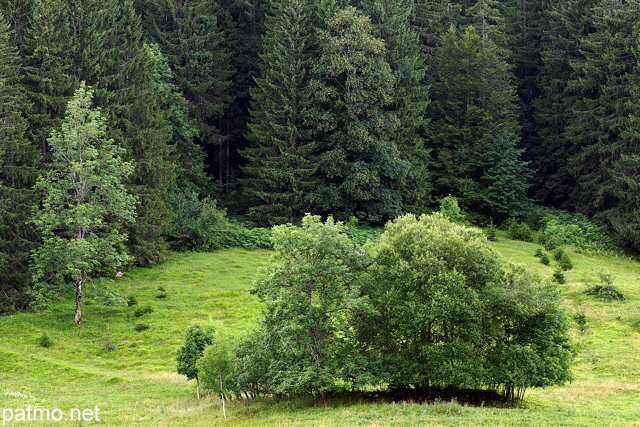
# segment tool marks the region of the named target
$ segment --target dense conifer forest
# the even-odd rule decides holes
[[[307,212],[379,226],[403,213],[427,213],[437,210],[442,200],[451,195],[475,225],[497,224],[514,217],[530,221],[540,207],[580,213],[605,226],[629,249],[640,250],[640,2],[625,0],[188,0],[0,0],[0,312],[27,308],[38,288],[42,263],[32,254],[44,254],[43,245],[51,235],[74,238],[66,220],[39,228],[52,195],[42,178],[78,172],[64,167],[57,139],[81,127],[72,121],[78,88],[86,87],[92,95],[90,110],[98,112],[104,126],[98,139],[86,135],[88,146],[120,154],[97,156],[114,168],[133,164],[131,173],[111,173],[108,183],[127,192],[96,197],[94,206],[117,205],[125,199],[135,204],[135,221],[123,221],[106,209],[95,232],[81,224],[87,242],[106,242],[117,233],[120,247],[138,266],[161,261],[169,248],[213,249],[247,239],[262,240],[259,227],[300,221]],[[95,275],[110,274],[126,266],[95,256],[90,267]],[[106,184],[88,180],[92,192]],[[76,186],[55,191],[78,192]],[[48,258],[54,265],[65,260]]]

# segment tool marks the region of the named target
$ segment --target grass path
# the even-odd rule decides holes
[[[60,408],[67,417],[70,408],[99,408],[100,422],[7,422],[6,425],[208,426],[215,425],[252,426],[328,426],[351,425],[371,426],[444,425],[538,426],[555,425],[580,426],[640,426],[640,263],[627,258],[583,255],[569,249],[575,268],[566,273],[567,283],[561,286],[564,306],[571,315],[583,314],[586,320],[583,331],[574,326],[572,333],[577,350],[574,382],[566,386],[530,390],[522,407],[510,409],[468,407],[450,402],[422,406],[411,402],[383,402],[363,404],[357,401],[335,400],[322,404],[310,400],[276,401],[265,399],[232,402],[228,408],[229,420],[222,420],[218,398],[193,399],[194,385],[175,373],[175,351],[182,341],[184,330],[193,322],[214,324],[237,336],[244,334],[253,326],[260,311],[260,302],[247,292],[258,269],[267,264],[270,256],[268,251],[232,249],[208,254],[175,254],[166,262],[151,269],[136,269],[110,284],[125,294],[134,296],[139,303],[133,307],[113,308],[93,304],[85,305],[83,326],[73,325],[73,303],[71,297],[55,305],[50,313],[24,313],[0,318],[0,410],[27,408]],[[505,262],[523,263],[543,276],[551,276],[556,266],[544,266],[533,256],[537,245],[509,240],[502,236],[494,245]],[[583,290],[597,282],[601,270],[612,274],[614,284],[628,297],[624,302],[604,303],[582,295]],[[44,332],[54,344],[48,349],[35,344]],[[136,325],[144,325],[149,328],[137,333]]]

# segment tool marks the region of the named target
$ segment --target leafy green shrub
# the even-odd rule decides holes
[[[375,241],[379,238],[382,233],[382,229],[378,227],[364,226],[358,226],[358,219],[355,217],[351,217],[349,221],[345,225],[346,234],[358,245],[363,245],[369,241]]]
[[[579,330],[584,331],[586,324],[586,317],[584,313],[578,313],[573,316],[573,317],[577,325]]]
[[[40,347],[47,348],[51,347],[53,344],[53,342],[46,333],[42,333],[42,335],[36,340],[36,344]]]
[[[597,298],[608,301],[621,301],[626,299],[622,292],[618,290],[616,286],[604,284],[606,285],[596,285],[591,287],[584,291],[584,294],[596,297]]]
[[[390,382],[398,387],[449,386],[464,388],[479,388],[491,383],[508,398],[518,398],[527,387],[561,384],[572,378],[568,368],[572,357],[566,317],[557,307],[559,296],[555,287],[518,265],[506,270],[480,230],[454,224],[439,214],[420,216],[404,215],[389,223],[374,248],[374,261],[368,268],[363,279],[365,294],[375,309],[358,316],[356,325],[359,341],[383,354]],[[493,326],[489,332],[484,326],[489,323]]]
[[[167,240],[175,249],[204,250],[212,250],[224,247],[222,241],[228,232],[229,222],[225,209],[218,209],[216,200],[208,198],[200,199],[195,191],[177,191],[173,203],[176,214],[172,229],[167,236]]]
[[[543,232],[536,232],[536,242],[543,246],[546,251],[552,251],[558,247],[561,243],[556,237],[550,236]]]
[[[143,306],[136,308],[136,310],[134,312],[134,317],[138,318],[143,316],[143,315],[151,313],[154,311],[152,307],[148,306]]]
[[[151,327],[147,324],[143,323],[137,323],[134,327],[134,331],[138,332],[142,332],[149,329]]]
[[[327,392],[374,384],[373,369],[369,370],[369,360],[356,344],[353,325],[357,317],[369,309],[368,302],[360,294],[359,277],[368,263],[368,258],[348,236],[344,225],[330,217],[323,223],[318,216],[307,215],[303,219],[300,227],[289,224],[273,227],[274,248],[277,256],[269,270],[265,270],[256,282],[254,291],[264,302],[263,315],[258,327],[242,345],[238,354],[241,365],[238,376],[239,381],[245,389],[263,390],[280,394],[310,393],[324,396]]]
[[[540,231],[550,238],[554,238],[561,243],[571,245],[586,251],[599,252],[608,252],[615,251],[616,247],[606,227],[594,224],[586,215],[578,213],[572,213],[558,210],[544,209],[540,217]]]
[[[197,365],[198,361],[202,356],[206,347],[212,344],[213,338],[213,328],[195,324],[188,327],[185,333],[185,337],[184,342],[178,350],[176,359],[177,363],[177,373],[186,376],[188,380],[196,379],[197,389],[197,397],[200,398],[199,375],[199,371]]]
[[[156,296],[156,298],[161,299],[163,299],[167,297],[168,296],[165,288],[161,287],[158,287],[158,289],[159,293]]]
[[[267,249],[272,247],[271,236],[271,229],[259,227],[250,228],[236,221],[230,221],[228,225],[228,232],[221,236],[220,243],[221,247],[243,247],[249,249],[263,248]]]
[[[116,345],[112,340],[110,335],[106,335],[103,345],[103,350],[108,351],[112,351],[116,349]]]
[[[487,229],[487,238],[488,240],[493,242],[497,241],[497,232],[496,228],[492,223]]]
[[[541,248],[537,248],[534,254],[535,257],[540,258],[544,255],[543,249]]]
[[[137,297],[136,299],[135,295],[131,295],[127,297],[127,305],[130,307],[138,304]]]
[[[533,232],[529,225],[525,222],[518,221],[513,219],[508,222],[508,230],[509,234],[512,239],[530,242],[533,240]]]
[[[466,215],[463,210],[459,206],[458,201],[456,197],[450,195],[440,200],[440,213],[446,218],[455,223],[460,224],[468,225],[468,221],[466,219]]]

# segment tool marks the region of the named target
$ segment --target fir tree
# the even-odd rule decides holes
[[[10,45],[10,35],[8,26],[0,13],[0,213],[0,313],[26,308],[27,297],[25,291],[30,283],[30,275],[28,271],[29,257],[37,237],[32,229],[26,223],[32,207],[38,199],[32,188],[38,173],[39,161],[39,154],[36,148],[30,144],[25,135],[26,121],[23,114],[28,108],[20,81],[19,69],[16,65],[18,59],[16,48]]]
[[[542,32],[541,69],[540,81],[541,95],[535,102],[535,118],[538,128],[539,142],[532,151],[537,172],[535,180],[536,197],[542,204],[565,208],[572,207],[570,197],[576,184],[567,167],[567,160],[575,153],[565,132],[573,105],[579,97],[567,90],[567,83],[574,79],[574,71],[570,64],[582,60],[582,55],[579,50],[579,40],[591,31],[590,9],[596,0],[560,0],[549,5],[546,17],[546,23]]]
[[[526,191],[530,186],[529,182],[533,173],[528,165],[529,162],[520,160],[525,150],[517,148],[518,139],[513,133],[502,132],[495,138],[493,146],[498,158],[497,163],[486,172],[482,179],[488,184],[484,192],[484,201],[488,206],[491,212],[506,216],[520,216],[526,213],[532,205],[532,201],[526,196]]]
[[[640,71],[634,53],[637,38],[628,36],[637,34],[640,20],[640,3],[614,0],[601,0],[593,10],[594,32],[581,39],[580,49],[585,58],[572,63],[576,73],[574,78],[569,84],[569,91],[578,97],[572,107],[571,123],[565,130],[565,134],[572,144],[571,156],[568,161],[568,167],[577,184],[571,196],[576,208],[591,215],[616,208],[619,202],[613,193],[615,185],[611,172],[623,154],[635,152],[639,139],[637,134],[626,132],[631,126],[630,117],[637,114],[637,101],[632,92],[633,84]]]
[[[140,204],[138,222],[129,232],[130,246],[140,263],[160,260],[166,247],[162,235],[168,231],[172,218],[169,190],[174,165],[171,156],[171,149],[167,144],[167,133],[163,124],[164,113],[161,109],[161,100],[150,79],[153,63],[143,42],[140,21],[133,8],[131,0],[122,1],[112,0],[56,0],[48,1],[38,0],[33,23],[28,34],[26,54],[26,87],[29,98],[34,102],[34,112],[29,117],[32,140],[47,150],[44,136],[50,127],[56,127],[62,118],[65,104],[81,80],[94,87],[96,105],[102,108],[111,125],[108,132],[118,145],[126,149],[128,159],[136,161],[136,169],[127,182],[129,189],[137,195]]]
[[[316,81],[313,86],[317,96],[319,129],[322,133],[320,150],[322,154],[319,167],[318,186],[313,196],[315,204],[320,211],[333,213],[342,218],[353,216],[371,222],[380,222],[396,216],[400,213],[401,205],[400,186],[406,170],[406,164],[401,159],[392,138],[398,124],[396,114],[385,109],[392,104],[393,86],[393,75],[385,57],[384,41],[372,35],[373,28],[369,20],[356,9],[349,7],[340,10],[328,21],[327,29],[321,33],[321,54],[316,66]]]
[[[313,140],[314,132],[311,120],[314,96],[310,86],[313,39],[311,23],[311,2],[307,0],[275,1],[266,22],[261,59],[261,75],[256,80],[257,87],[251,91],[253,100],[248,135],[253,144],[242,153],[250,162],[243,169],[247,177],[243,182],[248,195],[256,200],[256,205],[252,210],[253,216],[258,222],[272,225],[300,220],[308,210],[307,194],[312,190],[311,178],[315,167],[312,154],[315,145]]]
[[[429,88],[426,82],[426,70],[425,61],[421,53],[422,48],[418,34],[409,24],[415,6],[413,0],[386,1],[382,0],[372,0],[362,3],[365,11],[371,16],[377,35],[385,41],[386,51],[386,59],[391,68],[394,78],[393,102],[387,109],[395,111],[399,120],[399,126],[393,137],[402,157],[409,166],[407,176],[401,187],[401,194],[403,201],[403,210],[418,213],[426,212],[431,203],[431,193],[432,189],[430,168],[431,160],[430,152],[426,145],[426,133],[429,120],[426,112],[429,101]]]
[[[493,146],[494,136],[503,131],[517,132],[515,93],[508,64],[501,58],[492,40],[483,40],[474,27],[467,27],[462,34],[453,25],[445,35],[434,59],[434,68],[430,76],[432,83],[432,101],[429,107],[431,118],[430,147],[434,150],[437,166],[433,172],[438,195],[450,194],[460,198],[464,205],[479,202],[482,197],[483,187],[481,179],[487,169],[495,164],[496,152]]]

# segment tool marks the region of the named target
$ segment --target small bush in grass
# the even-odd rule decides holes
[[[604,285],[599,285],[593,286],[584,291],[584,294],[592,296],[607,301],[621,301],[626,299],[622,292],[618,290],[615,286],[606,284]]]
[[[42,333],[42,335],[36,340],[36,344],[40,347],[47,348],[51,347],[53,344],[53,342],[46,333]]]
[[[156,295],[156,298],[161,299],[166,298],[167,296],[167,294],[165,288],[161,287],[158,287],[159,294]]]
[[[564,274],[563,270],[559,269],[555,271],[553,275],[553,278],[557,283],[562,284],[566,283],[565,275]]]
[[[527,223],[514,220],[509,222],[508,230],[509,234],[512,239],[525,241],[530,243],[533,239],[533,232],[530,227]]]
[[[134,312],[134,317],[138,318],[141,317],[146,314],[151,313],[154,311],[152,307],[148,306],[143,306],[136,308],[136,310]]]
[[[487,230],[487,240],[494,242],[497,241],[497,232],[495,227],[492,223]]]
[[[106,351],[111,351],[115,350],[116,346],[114,342],[112,340],[110,335],[106,335],[103,345],[103,349]]]
[[[573,268],[573,264],[568,254],[564,253],[563,253],[558,261],[559,263],[560,268],[561,268],[566,271],[571,269]]]
[[[537,235],[536,241],[544,247],[546,251],[551,251],[556,249],[560,245],[560,241],[555,237],[547,234],[543,232],[538,232]]]
[[[138,332],[142,332],[149,329],[151,327],[147,324],[141,323],[139,323],[134,326],[134,331]]]
[[[585,329],[586,321],[586,317],[584,313],[578,313],[573,316],[573,317],[575,321],[578,326],[578,329],[582,331]]]
[[[130,306],[130,307],[138,304],[137,298],[133,295],[131,295],[127,297],[127,305]]]
[[[550,265],[550,258],[548,254],[544,253],[543,253],[540,258],[540,262],[545,265]]]
[[[562,248],[558,248],[553,251],[553,257],[556,261],[560,261],[561,259],[565,254],[564,250]]]
[[[543,249],[539,247],[540,248],[537,248],[534,254],[535,257],[540,258],[544,255]]]

